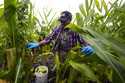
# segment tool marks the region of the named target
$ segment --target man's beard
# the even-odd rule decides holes
[[[60,16],[59,21],[63,24],[67,24],[68,23],[68,19],[66,18],[61,18]]]

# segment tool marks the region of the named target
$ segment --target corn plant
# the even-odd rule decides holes
[[[26,50],[26,44],[28,40],[32,38],[31,35],[32,30],[35,28],[35,18],[32,14],[32,7],[31,3],[23,1],[11,0],[13,1],[5,0],[4,1],[4,12],[2,7],[1,9],[1,15],[0,22],[1,20],[1,25],[0,29],[2,33],[0,34],[2,34],[0,38],[2,39],[0,43],[2,45],[0,46],[2,50],[1,55],[5,56],[6,55],[7,57],[3,57],[3,61],[7,62],[7,65],[5,65],[3,70],[1,70],[1,75],[0,77],[3,78],[8,79],[10,82],[15,83],[13,82],[17,83],[27,81],[29,80],[28,75],[29,75],[28,73],[30,69],[31,64],[27,63],[29,62],[24,60],[27,58],[25,58],[27,54],[25,50]],[[24,78],[26,79],[21,81],[22,78],[23,80],[24,74],[26,78]],[[17,73],[14,72],[16,71]],[[7,58],[7,60],[5,59]],[[27,71],[27,75],[26,73]]]
[[[123,48],[121,47],[124,43],[124,38],[120,35],[121,33],[120,28],[124,33],[124,25],[121,23],[124,23],[122,16],[124,17],[124,10],[121,8],[124,8],[124,3],[122,6],[121,3],[122,3],[121,1],[119,5],[118,3],[119,1],[117,0],[113,2],[115,3],[111,3],[111,8],[110,6],[109,10],[104,0],[101,0],[101,4],[100,5],[99,0],[90,0],[90,2],[87,1],[89,0],[85,0],[86,2],[86,6],[80,5],[80,13],[78,13],[76,14],[77,24],[83,28],[83,30],[87,31],[89,34],[88,38],[87,39],[94,45],[96,52],[97,56],[101,59],[106,63],[107,63],[107,68],[109,64],[112,68],[112,73],[116,73],[114,74],[112,74],[112,79],[111,79],[113,83],[117,83],[119,80],[122,83],[124,83],[125,82],[124,78],[125,78],[124,70],[125,71],[124,63],[120,61],[121,57],[124,58],[124,46]],[[95,12],[94,8],[96,7],[98,9],[99,13]],[[79,19],[82,19],[82,25],[80,22],[79,24]],[[102,9],[106,13],[103,15]],[[116,78],[117,76],[117,79],[113,79]],[[121,34],[124,35],[124,34],[125,33]],[[120,41],[118,40],[119,38],[120,40]],[[115,11],[115,15],[114,13]],[[116,43],[117,41],[117,45]]]

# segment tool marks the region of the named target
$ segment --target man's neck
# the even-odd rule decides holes
[[[60,23],[59,28],[62,30],[64,30],[65,25],[61,24]]]
[[[66,25],[61,23],[59,26],[61,27],[65,27]]]
[[[66,24],[60,23],[59,27],[63,28],[67,26],[69,24]]]

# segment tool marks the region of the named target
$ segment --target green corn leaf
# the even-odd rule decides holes
[[[103,48],[98,45],[94,43],[96,50],[96,54],[104,61],[108,64],[112,66],[112,67],[117,73],[117,74],[123,83],[124,83],[125,79],[124,80],[125,76],[125,72],[124,74],[125,71],[125,68],[122,64],[112,57],[113,55],[103,49],[101,49]]]
[[[10,72],[10,71],[5,70],[7,71],[4,70],[0,70],[0,78],[4,78],[7,77]]]
[[[48,24],[49,23],[47,15],[48,14],[44,11],[43,10],[44,18],[45,22]]]
[[[101,12],[101,8],[100,4],[98,0],[95,0],[95,4],[98,10]]]
[[[65,27],[67,27],[76,32],[80,33],[84,33],[85,31],[84,32],[82,28],[79,28],[81,27],[73,23],[70,23],[70,24]]]
[[[85,0],[85,5],[87,16],[89,12],[89,4],[88,0]]]
[[[50,9],[46,15],[48,17],[49,17],[52,11],[52,9]]]
[[[7,39],[11,41],[11,42],[10,45],[11,43],[10,47],[15,47],[16,45],[17,35],[16,31],[17,33],[16,26],[16,5],[17,1],[15,0],[10,0],[12,1],[8,0],[4,0],[4,15],[9,27],[8,26],[8,31],[9,35],[8,35],[10,39]]]
[[[57,55],[55,55],[55,60],[56,72],[56,83],[59,83],[60,79],[61,70],[60,66],[61,64],[59,58],[59,56]]]
[[[81,13],[76,13],[76,17],[77,25],[78,25],[82,27],[84,26],[84,24],[83,17],[79,14]]]
[[[113,70],[112,77],[112,83],[123,83],[120,79],[116,72],[114,71]]]
[[[18,83],[19,82],[19,78],[21,69],[22,63],[22,58],[20,58],[18,64],[17,65],[17,69],[15,79],[14,83]]]
[[[124,56],[125,58],[124,54],[125,56],[125,51],[123,50],[125,50],[124,46],[125,45],[119,42],[115,39],[111,38],[108,37],[110,36],[106,37],[102,34],[98,32],[96,32],[88,28],[85,29],[87,30],[97,38],[104,44],[108,44],[112,46],[113,50],[114,48],[115,50],[120,52],[119,56]],[[123,46],[123,47],[122,48],[122,46]],[[122,54],[124,55],[121,55]]]
[[[4,8],[0,8],[0,19],[2,17],[4,12]]]
[[[91,8],[93,1],[94,0],[90,0],[89,10],[90,8],[91,10]]]
[[[55,57],[55,62],[57,70],[61,69],[60,68],[60,63],[59,56],[57,54]]]
[[[125,70],[124,64],[120,63],[117,59],[114,58],[116,57],[109,52],[107,51],[109,50],[104,49],[103,45],[99,45],[101,44],[97,41],[95,41],[98,40],[99,40],[103,43],[107,45],[107,44],[111,44],[111,42],[104,38],[103,35],[98,34],[98,33],[91,30],[89,30],[90,33],[94,35],[97,39],[95,40],[94,39],[93,44],[95,47],[96,53],[98,56],[99,57],[108,64],[112,66],[112,67],[116,72],[119,77],[123,83],[124,83],[125,79],[124,80],[125,76],[125,72],[124,74]]]
[[[86,76],[93,80],[96,80],[97,82],[97,79],[95,75],[91,69],[85,64],[83,64],[77,63],[73,61],[69,61],[69,63],[72,67]]]
[[[102,5],[104,8],[106,13],[108,13],[108,8],[106,4],[105,0],[102,0]]]
[[[83,16],[87,16],[86,12],[82,3],[79,7],[80,11],[81,12]]]

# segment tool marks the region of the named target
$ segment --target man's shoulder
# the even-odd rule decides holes
[[[60,29],[61,28],[57,26],[52,30],[55,31],[56,31]]]

